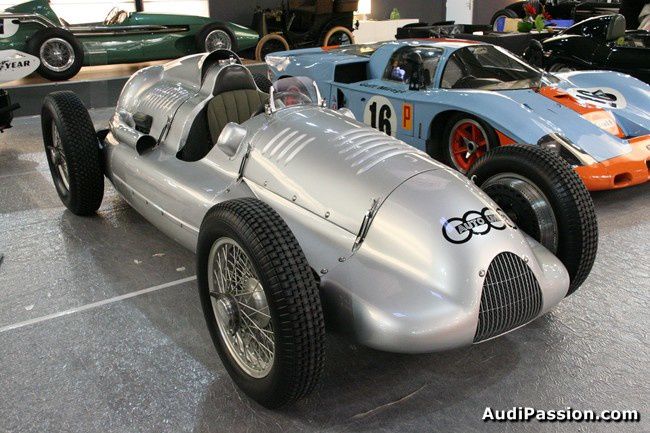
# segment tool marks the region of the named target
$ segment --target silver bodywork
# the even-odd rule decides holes
[[[195,119],[210,100],[217,75],[228,66],[213,61],[211,55],[198,55],[138,71],[125,86],[103,145],[107,176],[124,198],[153,224],[191,250],[195,249],[200,225],[207,211],[216,204],[239,197],[255,197],[269,204],[281,215],[296,236],[312,268],[318,273],[327,322],[353,334],[360,343],[382,350],[413,353],[435,351],[473,343],[486,271],[496,255],[508,250],[527,262],[541,288],[543,304],[537,317],[558,303],[567,293],[570,278],[561,262],[550,252],[518,230],[484,193],[469,181],[410,146],[351,119],[348,114],[317,106],[291,107],[253,117],[241,125],[247,130],[241,145],[229,156],[217,145],[200,162],[183,162],[175,156],[185,143]],[[483,210],[493,216],[497,228],[467,240],[452,244],[445,235],[446,223],[473,210]],[[140,155],[134,148],[143,135],[134,129],[132,115],[138,111],[154,117],[150,135],[161,141],[157,147]],[[238,134],[226,127],[219,144]]]

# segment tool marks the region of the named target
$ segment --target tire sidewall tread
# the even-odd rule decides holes
[[[237,384],[244,392],[266,407],[275,408],[291,403],[309,394],[314,388],[323,370],[325,338],[325,326],[317,283],[302,250],[290,229],[278,214],[266,204],[256,199],[237,199],[217,205],[208,212],[201,226],[197,248],[197,277],[204,314],[213,341],[226,369]],[[263,379],[254,379],[245,374],[222,346],[221,337],[215,320],[210,297],[207,273],[210,249],[215,241],[224,236],[230,237],[245,249],[255,267],[267,297],[276,339],[274,364],[270,373]]]
[[[85,216],[94,214],[100,206],[103,198],[104,190],[104,180],[100,149],[92,121],[87,110],[77,95],[69,91],[62,91],[49,94],[44,101],[41,114],[42,130],[46,153],[52,142],[51,122],[54,121],[60,136],[67,163],[70,187],[68,191],[64,191],[61,184],[56,181],[59,175],[49,156],[46,155],[59,197],[69,210],[77,215]]]

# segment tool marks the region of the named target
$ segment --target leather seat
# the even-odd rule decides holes
[[[251,118],[258,110],[264,104],[268,101],[268,94],[259,90],[250,71],[241,65],[231,65],[222,70],[218,75],[213,92],[214,96],[207,106],[207,117],[210,134],[213,143],[216,143],[218,138],[226,124],[230,122],[241,123]]]
[[[623,15],[617,14],[610,22],[607,31],[606,38],[607,42],[612,42],[616,41],[622,37],[625,37],[626,33],[626,20]]]

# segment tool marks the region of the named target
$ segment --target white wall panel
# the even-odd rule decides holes
[[[209,16],[209,11],[208,0],[144,0],[144,10],[150,12],[173,13],[189,15]]]
[[[51,0],[52,7],[58,15],[70,23],[94,22],[101,21],[105,18],[110,9],[115,6],[130,12],[135,10],[134,1],[130,0],[123,1],[115,0]],[[209,16],[208,0],[145,0],[144,5],[145,11],[152,12],[193,15]],[[23,2],[21,1],[12,1],[0,0],[0,10]]]

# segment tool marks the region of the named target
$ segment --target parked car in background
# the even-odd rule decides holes
[[[532,66],[503,48],[479,42],[443,39],[409,40],[326,49],[308,49],[276,53],[266,57],[272,78],[277,79],[289,76],[309,76],[316,81],[330,106],[348,108],[367,124],[409,143],[462,172],[467,172],[482,155],[493,148],[514,143],[524,143],[553,149],[574,167],[590,190],[621,188],[646,182],[649,178],[650,142],[650,87],[636,78],[612,72],[591,71],[552,75]]]
[[[290,0],[281,2],[280,8],[268,9],[257,8],[254,15],[252,27],[260,34],[260,40],[255,51],[255,58],[262,61],[268,53],[291,49],[322,46],[335,46],[346,45],[354,43],[354,19],[353,14],[358,6],[358,0]]]
[[[542,5],[553,19],[557,20],[578,22],[591,17],[606,14],[618,13],[621,5],[619,0],[583,1],[585,0],[540,0],[536,2],[524,1],[517,1],[494,13],[490,23],[495,30],[502,27],[504,18],[525,18],[526,14],[524,6],[529,3],[536,3],[540,12]]]
[[[610,70],[625,73],[650,84],[650,32],[643,30],[626,31],[626,21],[623,15],[618,14],[590,18],[575,25],[555,36],[540,42],[533,41],[524,54],[524,58],[532,64],[546,69],[552,72],[565,72],[577,70]]]
[[[251,29],[232,23],[219,21],[206,17],[136,12],[127,12],[114,7],[102,22],[70,25],[52,10],[48,0],[32,0],[6,9],[0,16],[2,27],[0,34],[0,49],[13,49],[29,53],[39,58],[41,63],[37,71],[43,77],[53,81],[66,80],[76,75],[82,66],[127,63],[176,58],[186,55],[218,49],[245,50],[257,45],[259,35]]]

